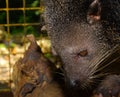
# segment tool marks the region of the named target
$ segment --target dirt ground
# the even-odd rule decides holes
[[[13,97],[13,96],[12,92],[7,92],[9,91],[5,92],[0,92],[0,97]]]
[[[0,83],[0,97],[13,97],[13,95],[10,89],[11,88],[9,88],[7,83]]]

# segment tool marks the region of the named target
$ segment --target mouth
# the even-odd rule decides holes
[[[85,83],[81,83],[79,80],[73,80],[73,81],[69,81],[69,82],[68,81],[66,85],[68,85],[66,86],[66,90],[67,90],[68,94],[67,93],[68,97],[80,97],[81,96],[81,97],[88,97],[88,96],[92,95],[92,92],[93,90],[96,89],[91,86],[91,87],[89,87],[90,85],[86,86],[87,84],[85,86]],[[92,88],[91,88],[92,87]]]
[[[82,90],[88,90],[86,89],[91,88],[94,82],[94,79],[90,79],[90,77],[88,76],[81,76],[79,79],[75,78],[74,79],[70,78],[67,77],[66,80],[66,84],[68,88],[79,90],[79,89]]]

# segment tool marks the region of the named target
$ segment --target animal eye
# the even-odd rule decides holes
[[[88,51],[86,50],[82,50],[84,51],[80,51],[77,55],[77,56],[84,57],[88,55]]]

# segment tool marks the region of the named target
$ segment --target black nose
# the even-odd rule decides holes
[[[80,85],[80,81],[78,80],[70,80],[70,85],[74,87],[79,87]]]

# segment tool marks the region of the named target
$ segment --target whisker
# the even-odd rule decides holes
[[[102,79],[96,79],[96,81],[93,81],[93,85],[97,85],[99,84],[97,83],[102,81]]]
[[[58,68],[64,73],[65,71],[62,67]]]
[[[57,72],[53,72],[53,73],[61,75],[64,77],[65,76],[64,73]]]
[[[99,57],[99,59],[95,60],[95,62],[90,63],[93,64],[91,65],[93,68],[92,68],[92,71],[90,72],[93,75],[95,73],[96,69],[97,69],[99,64],[102,63],[110,54],[109,52],[106,52],[105,54],[100,54],[100,56],[98,56]],[[102,56],[101,56],[102,55]]]
[[[115,59],[110,62],[102,67],[96,70],[95,73],[100,71],[104,69],[105,68],[119,59],[120,57],[119,57]]]
[[[86,84],[88,83],[85,83],[81,85],[81,88],[84,90],[86,90],[88,85]]]
[[[115,59],[110,62],[103,67],[101,69],[97,70],[98,66],[102,64],[106,64],[104,63],[107,62],[110,57],[114,54],[118,52],[120,50],[120,46],[117,46],[115,47],[111,50],[108,51],[104,54],[99,54],[98,58],[93,61],[92,62],[90,66],[93,67],[91,72],[89,73],[92,75],[97,72],[103,69],[108,66],[112,63],[119,59],[120,57],[119,55],[116,59]],[[101,55],[102,55],[102,56],[101,57]]]
[[[90,79],[94,79],[106,76],[110,74],[111,73],[99,73],[101,74],[94,75],[91,77],[90,78]]]

